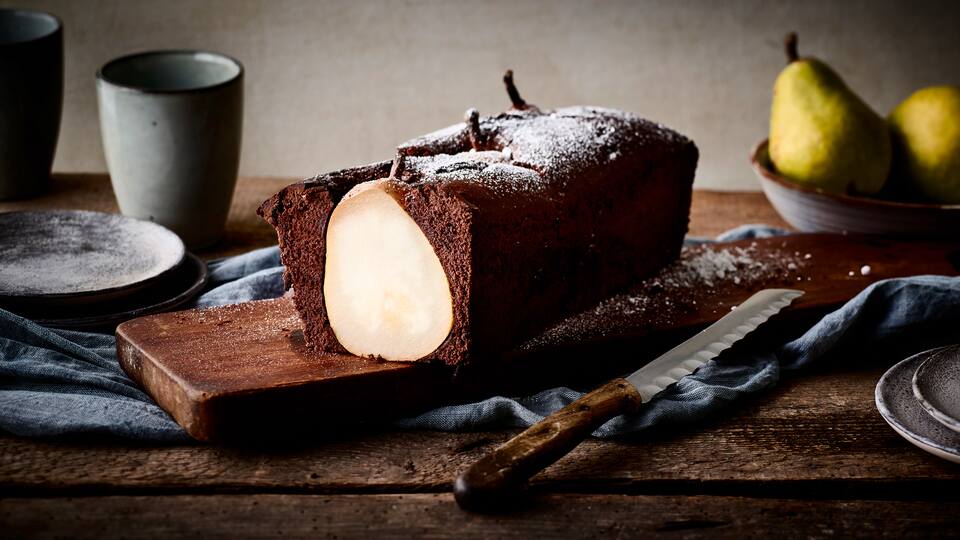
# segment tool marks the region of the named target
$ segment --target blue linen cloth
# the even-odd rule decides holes
[[[746,351],[736,355],[724,355],[723,362],[711,362],[654,398],[640,413],[611,419],[594,433],[600,437],[620,436],[656,426],[670,426],[699,421],[747,394],[763,391],[776,384],[783,370],[796,370],[817,362],[863,358],[879,362],[960,340],[960,277],[920,276],[877,282],[793,340],[772,351]],[[117,362],[113,335],[48,329],[0,309],[0,429],[23,436],[50,436],[97,434],[161,443],[176,443],[190,440],[183,430],[123,373]],[[570,388],[555,388],[522,398],[496,396],[479,402],[442,407],[394,423],[401,428],[455,431],[529,426],[583,394]],[[196,306],[209,306],[282,296],[282,270],[276,246],[211,263],[211,281],[206,292],[195,301]],[[769,227],[756,225],[741,227],[717,237],[722,241],[770,236],[785,233]]]

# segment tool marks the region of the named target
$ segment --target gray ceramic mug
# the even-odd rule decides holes
[[[56,17],[43,12],[0,9],[0,200],[27,197],[43,192],[47,187],[56,147],[60,124],[63,98],[63,60],[62,25]]]
[[[197,51],[153,51],[121,57],[105,64],[96,75],[102,140],[113,187],[121,212],[125,215],[157,222],[175,231],[191,249],[214,244],[222,235],[232,198],[238,171],[242,130],[243,66],[235,60],[220,54]]]

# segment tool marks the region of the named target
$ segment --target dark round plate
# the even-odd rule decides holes
[[[930,204],[896,201],[831,193],[798,184],[779,175],[772,166],[768,152],[768,141],[764,140],[756,146],[751,157],[751,161],[765,194],[772,205],[786,222],[800,231],[811,232],[855,233],[918,238],[922,237],[955,239],[960,227],[960,205]]]
[[[912,382],[912,386],[915,398],[931,417],[952,430],[960,432],[960,345],[956,345],[937,350],[929,355],[915,372]]]
[[[930,453],[953,462],[960,463],[960,435],[930,417],[913,395],[912,380],[917,369],[926,359],[942,350],[942,348],[923,352],[908,358],[895,365],[882,376],[876,387],[875,398],[877,408],[884,420],[899,434],[912,444]]]
[[[115,214],[73,210],[0,213],[0,302],[55,302],[49,305],[60,306],[72,303],[100,302],[131,293],[146,286],[181,263],[186,253],[184,244],[176,234],[160,225]]]
[[[187,253],[181,264],[163,276],[162,280],[152,286],[125,297],[92,306],[83,306],[75,309],[58,311],[54,317],[51,313],[17,313],[33,320],[41,325],[63,329],[111,331],[119,323],[142,316],[171,310],[191,300],[201,292],[207,283],[209,275],[207,265],[194,255]]]

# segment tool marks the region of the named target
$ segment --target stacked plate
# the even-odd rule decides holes
[[[0,307],[48,326],[63,328],[108,330],[120,322],[146,314],[169,310],[186,302],[200,292],[208,280],[206,265],[187,251],[177,235],[160,225],[114,214],[70,210],[66,211],[14,212],[0,214]]]
[[[888,424],[899,434],[919,448],[953,462],[960,463],[960,345],[953,345],[924,352],[906,359],[893,367],[880,379],[876,388],[875,397],[877,408]]]

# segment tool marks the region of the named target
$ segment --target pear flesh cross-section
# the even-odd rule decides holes
[[[432,246],[420,228],[398,201],[399,196],[388,179],[363,183],[353,188],[333,211],[327,228],[324,299],[331,326],[340,344],[353,355],[400,361],[414,361],[429,355],[443,343],[452,328],[453,318],[452,296],[446,274]]]

